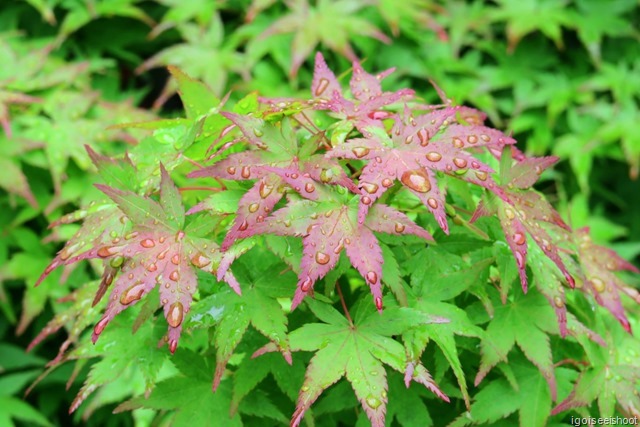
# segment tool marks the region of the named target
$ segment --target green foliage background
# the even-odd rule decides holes
[[[349,54],[361,58],[369,71],[397,67],[386,87],[411,87],[432,103],[438,99],[428,80],[433,79],[455,103],[471,105],[486,112],[493,127],[511,132],[529,155],[555,154],[563,160],[537,189],[558,197],[552,201],[573,227],[590,226],[595,240],[640,265],[640,203],[638,179],[640,172],[640,2],[633,0],[367,1],[263,1],[5,0],[0,8],[0,239],[0,426],[14,422],[30,425],[145,425],[155,416],[151,408],[111,415],[117,404],[178,371],[192,373],[202,382],[189,385],[182,411],[201,412],[201,420],[221,419],[230,405],[230,391],[209,395],[211,370],[205,359],[187,352],[178,354],[170,367],[153,352],[159,333],[147,324],[134,336],[107,336],[94,348],[86,347],[82,364],[65,364],[51,373],[23,400],[24,391],[44,370],[44,363],[55,358],[67,335],[62,331],[27,354],[24,349],[56,313],[87,313],[86,326],[97,319],[97,312],[64,299],[71,292],[88,292],[79,286],[97,277],[89,266],[54,273],[38,289],[32,286],[59,248],[79,229],[73,223],[50,231],[47,225],[96,197],[95,176],[83,144],[90,144],[105,155],[120,155],[146,131],[107,127],[115,124],[181,116],[182,107],[165,67],[173,64],[208,84],[219,97],[231,90],[232,103],[253,90],[265,96],[286,96],[307,92],[311,76],[312,52],[322,49],[335,70],[349,69]],[[354,423],[353,406],[340,406],[353,397],[342,383],[314,407],[319,426]],[[402,425],[424,425],[423,419],[442,425],[465,411],[460,399],[453,406],[427,399],[430,417],[417,402],[415,414],[388,407]],[[289,405],[272,406],[261,393],[250,394],[242,415],[246,425],[281,425],[289,415]],[[71,402],[88,375],[103,376],[104,388],[72,415],[66,415]],[[471,400],[483,403],[483,396],[509,396],[503,405],[519,405],[506,379],[478,389],[470,386]],[[91,356],[102,355],[108,342],[124,343],[117,354],[108,354],[110,369],[128,371],[109,384],[109,370],[100,371]],[[275,382],[301,380],[303,373],[286,367],[275,355],[268,355]],[[456,397],[455,382],[443,367],[440,352],[429,363],[436,368],[436,379],[450,384],[446,391]],[[134,375],[136,357],[157,368],[155,376]],[[517,354],[507,379],[532,368]],[[159,396],[154,403],[156,409],[171,409],[176,401]],[[471,361],[474,357],[473,340],[458,341]],[[83,329],[61,317],[72,339]],[[184,386],[179,379],[164,384],[167,394]],[[637,306],[628,307],[635,328],[640,328]],[[560,369],[566,389],[576,372]],[[423,399],[422,390],[412,388],[407,402]],[[488,425],[501,418],[499,410],[494,418],[485,414]],[[638,288],[638,278],[629,276],[626,282]],[[398,378],[390,378],[390,388],[400,388]],[[561,426],[562,416],[552,420]]]

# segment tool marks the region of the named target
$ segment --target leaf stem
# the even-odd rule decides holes
[[[340,286],[339,281],[336,281],[335,287],[340,299],[345,315],[345,316],[349,322],[350,326],[353,326],[354,324],[349,312]]]
[[[215,187],[201,186],[190,186],[188,187],[183,187],[179,188],[180,193],[181,192],[188,191],[206,191],[219,192],[224,190],[225,189]]]

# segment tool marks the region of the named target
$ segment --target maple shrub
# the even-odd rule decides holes
[[[478,110],[453,104],[436,86],[442,104],[427,105],[410,89],[384,92],[381,82],[393,69],[372,76],[354,61],[348,94],[321,56],[317,53],[310,99],[245,97],[230,108],[202,83],[171,67],[187,117],[121,125],[154,131],[121,158],[108,158],[86,147],[103,183],[96,185],[104,197],[52,224],[83,223],[43,273],[40,282],[56,268],[91,259],[103,271],[101,281],[86,283],[69,296],[70,309],[59,313],[33,341],[31,348],[72,321],[69,335],[49,369],[75,359],[81,368],[88,359],[98,357],[71,408],[72,412],[95,391],[124,376],[140,394],[132,397],[111,391],[111,401],[125,401],[115,411],[151,408],[158,419],[171,419],[174,425],[240,425],[253,418],[268,418],[272,424],[286,423],[287,410],[293,427],[312,416],[318,425],[352,424],[368,420],[373,425],[473,425],[518,417],[522,426],[540,426],[570,417],[568,410],[593,416],[592,401],[600,415],[640,416],[638,344],[623,306],[640,301],[640,295],[617,275],[619,270],[639,271],[612,251],[592,243],[587,229],[573,230],[533,186],[557,158],[524,156],[513,138],[483,124],[487,116]],[[82,332],[95,320],[91,336]]]

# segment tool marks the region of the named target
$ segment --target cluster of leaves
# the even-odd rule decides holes
[[[120,312],[147,298],[133,325],[135,331],[153,317],[160,304],[168,329],[161,339],[175,354],[184,325],[192,335],[215,324],[212,341],[216,355],[212,389],[232,407],[232,420],[241,423],[242,401],[262,380],[243,378],[243,364],[279,351],[287,363],[294,364],[292,352],[315,351],[308,364],[290,423],[296,427],[324,390],[345,376],[371,425],[385,426],[390,389],[386,365],[403,375],[406,388],[414,380],[447,402],[451,399],[438,385],[421,360],[429,341],[433,340],[457,379],[460,394],[470,411],[463,423],[487,421],[481,393],[471,402],[454,335],[480,338],[481,360],[475,382],[478,386],[494,367],[503,365],[516,343],[537,371],[524,365],[522,379],[512,370],[505,376],[515,383],[539,377],[548,384],[544,400],[520,407],[521,420],[532,410],[541,426],[551,414],[551,401],[558,401],[558,381],[548,334],[577,340],[588,351],[590,341],[605,347],[606,341],[567,311],[565,288],[576,288],[611,312],[628,332],[632,332],[619,293],[640,300],[639,294],[612,273],[622,269],[638,271],[612,251],[592,243],[586,230],[573,231],[533,185],[545,169],[558,159],[527,157],[514,146],[516,140],[483,124],[486,116],[476,109],[452,105],[442,92],[442,105],[418,103],[412,90],[384,91],[381,82],[393,69],[372,76],[354,61],[348,96],[321,55],[317,54],[310,99],[248,97],[228,112],[205,85],[173,68],[188,118],[133,124],[156,129],[154,143],[163,131],[182,129],[182,143],[172,145],[172,156],[157,156],[159,166],[139,156],[146,145],[144,141],[122,159],[109,159],[86,147],[105,184],[96,185],[109,199],[87,210],[67,215],[62,222],[84,219],[82,226],[45,270],[38,283],[59,267],[87,259],[103,260],[103,275],[92,305],[97,305],[112,285],[104,313],[93,329],[94,344]],[[137,408],[176,409],[174,422],[181,424],[195,399],[169,399],[176,387],[190,388],[210,371],[203,362],[198,374],[178,368],[186,377],[155,385],[163,362],[154,367],[145,364],[143,376],[150,399],[136,398],[120,406],[120,410]],[[607,399],[601,406],[609,414],[617,401],[628,415],[638,414],[640,401],[621,397],[624,390],[635,387],[638,376],[625,376],[617,393],[586,396],[579,378],[572,393],[553,410],[588,404],[592,398]],[[182,196],[167,172],[187,160],[198,168],[187,175],[207,183],[212,193],[185,213]],[[492,319],[485,331],[477,327],[453,301],[464,292],[477,298]],[[99,373],[113,362],[107,357],[95,365],[70,409],[75,410],[97,387],[113,380]],[[247,349],[254,353],[231,372],[227,367],[251,325],[269,341]],[[297,318],[298,327],[288,334],[288,322],[301,302],[322,324]],[[264,281],[275,262],[287,264],[298,279],[285,275],[268,286]],[[68,354],[60,353],[52,368],[67,359],[86,359],[82,343]],[[197,270],[213,275],[208,280],[227,282],[210,292],[201,289],[202,275]],[[476,246],[441,249],[450,239],[473,238]],[[282,418],[276,404],[264,396],[266,411],[256,416]],[[60,328],[61,318],[55,318],[35,340],[34,344]],[[369,290],[372,302],[360,296],[348,307],[342,288],[357,296]],[[205,146],[212,155],[188,159],[189,149]],[[382,235],[419,237],[411,246],[398,237],[381,244]],[[487,287],[493,268],[499,270],[497,292]],[[509,291],[518,274],[524,293]],[[187,348],[196,351],[204,343],[188,339]],[[476,213],[465,220],[460,213],[475,205]],[[220,247],[215,237],[229,227]],[[529,276],[535,278],[535,292],[529,289]],[[340,300],[344,315],[331,306]],[[219,129],[219,136],[212,141],[210,129]],[[233,377],[234,389],[222,388]],[[324,296],[319,295],[318,282],[324,283]],[[284,394],[296,394],[278,383]],[[463,230],[450,227],[448,217]],[[248,187],[234,181],[252,181]],[[488,214],[495,222],[480,220]],[[203,159],[214,163],[201,167]]]
[[[0,372],[6,375],[0,419],[30,423],[67,425],[66,407],[73,407],[75,422],[103,424],[132,416],[144,426],[156,418],[200,424],[232,415],[229,424],[281,424],[295,410],[301,387],[310,387],[297,407],[318,425],[378,422],[386,406],[386,422],[404,425],[507,423],[549,425],[575,415],[637,414],[637,340],[623,329],[636,329],[637,276],[613,272],[636,268],[597,244],[627,235],[612,246],[628,260],[640,253],[636,189],[628,177],[637,174],[638,150],[634,119],[638,112],[636,1],[617,0],[604,8],[598,0],[480,2],[464,0],[441,3],[427,0],[241,2],[96,0],[84,2],[53,0],[12,0],[0,5],[0,53],[6,66],[0,73],[0,229],[0,334],[3,344]],[[429,105],[407,89],[369,97],[380,85],[355,64],[361,79],[349,95],[323,64],[308,96],[310,53],[318,47],[328,49],[337,68],[347,69],[347,60],[363,58],[370,69],[398,66],[400,73],[382,74],[386,88],[409,86],[433,101],[423,79],[430,75],[447,91],[440,105]],[[560,216],[532,186],[555,157],[531,158],[514,149],[515,138],[528,156],[553,155],[570,160],[543,174],[537,187],[555,186]],[[176,117],[173,94],[179,89],[187,118],[162,119],[133,105],[164,107],[163,116]],[[26,399],[36,409],[14,402],[47,359],[47,374]],[[348,355],[362,348],[373,373],[360,377]],[[439,147],[440,162],[427,161],[423,140],[451,142]],[[468,141],[468,128],[486,122],[509,130],[510,137],[488,128]],[[174,67],[169,82],[159,67],[175,64],[207,84],[201,85]],[[103,320],[103,337],[93,346],[87,327]],[[67,242],[38,287],[34,287],[61,242]],[[110,413],[118,403],[139,395],[118,410],[135,409],[115,417]],[[323,360],[339,360],[337,371],[323,371]],[[347,378],[320,395],[320,390],[342,373]],[[331,310],[343,299],[348,310],[343,317]],[[237,96],[254,90],[277,99]],[[434,397],[435,382],[452,403]],[[229,87],[235,89],[227,101],[216,98]],[[390,351],[381,354],[375,344],[385,341]],[[174,389],[194,391],[176,400]],[[526,295],[512,287],[518,276]],[[305,383],[305,366],[316,381]],[[73,262],[91,258],[91,268]],[[193,408],[208,408],[196,420]],[[27,344],[39,357],[24,355]],[[487,113],[460,106],[465,101]],[[316,335],[339,336],[334,343]],[[208,393],[212,376],[218,392]],[[158,342],[176,353],[153,348]],[[199,183],[186,183],[189,172]]]

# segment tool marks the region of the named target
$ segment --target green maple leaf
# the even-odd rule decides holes
[[[299,425],[305,413],[325,389],[344,377],[348,380],[368,417],[374,427],[384,427],[387,401],[387,385],[385,364],[399,372],[404,372],[406,361],[403,345],[391,338],[417,325],[429,323],[434,319],[418,311],[407,308],[386,308],[382,314],[376,313],[370,305],[365,303],[355,310],[354,322],[346,318],[331,306],[308,298],[307,304],[318,318],[327,323],[309,323],[292,332],[289,336],[291,350],[316,351],[308,366],[305,380],[301,388],[296,409],[292,417],[291,425],[295,427]],[[424,366],[417,362],[410,379],[422,384],[442,399],[448,401],[448,397],[439,389]]]
[[[640,363],[638,363],[638,354],[640,354],[640,342],[613,325],[606,325],[608,333],[606,347],[597,347],[590,357],[593,363],[581,373],[570,394],[553,409],[552,413],[556,414],[569,409],[588,405],[597,399],[601,417],[610,417],[614,415],[616,404],[620,406],[624,414],[629,417],[640,418],[640,399],[638,392],[640,385]]]
[[[256,249],[247,253],[234,264],[234,274],[243,289],[242,297],[225,286],[194,305],[190,321],[186,324],[195,328],[209,327],[215,323],[214,341],[216,345],[216,366],[212,389],[216,390],[223,376],[228,361],[250,325],[270,340],[270,345],[256,351],[276,350],[281,352],[287,362],[291,364],[291,354],[287,334],[287,318],[277,298],[285,298],[291,295],[291,287],[287,279],[294,280],[292,277],[284,276],[278,280],[273,280],[273,272],[285,270],[286,266],[274,262],[274,258],[267,252]]]
[[[123,378],[130,383],[139,383],[138,379],[142,379],[145,391],[149,392],[157,381],[160,370],[167,359],[167,353],[157,351],[157,344],[162,338],[162,329],[154,327],[152,323],[148,322],[140,326],[133,338],[129,327],[134,321],[130,311],[113,322],[117,325],[104,333],[107,338],[103,341],[94,345],[86,340],[70,352],[65,360],[79,360],[76,369],[82,368],[86,360],[95,357],[100,357],[99,361],[92,365],[86,380],[71,405],[70,412],[74,412],[89,396],[99,388]],[[57,365],[52,365],[51,369]]]
[[[22,171],[18,159],[21,154],[40,148],[43,144],[27,140],[17,138],[9,139],[2,135],[0,138],[0,168],[3,172],[0,176],[0,187],[9,192],[21,196],[33,207],[37,207],[37,203],[29,185],[27,178]],[[5,128],[5,135],[9,134]]]
[[[460,427],[468,425],[494,425],[500,420],[518,412],[519,416],[519,426],[524,427],[542,427],[547,426],[551,415],[552,397],[544,377],[539,371],[527,364],[520,357],[511,362],[512,372],[512,382],[502,379],[495,380],[488,384],[474,396],[474,401],[469,412],[461,416],[452,423],[449,427]],[[570,381],[572,370],[560,367],[557,371],[563,386]]]
[[[363,8],[364,4],[345,0],[318,0],[314,7],[306,0],[295,0],[288,3],[290,12],[272,23],[261,36],[264,37],[275,34],[293,33],[292,52],[290,75],[294,77],[304,60],[309,57],[320,42],[354,62],[358,59],[350,43],[354,35],[358,35],[375,38],[387,44],[391,40],[367,20],[358,16],[356,12]]]
[[[540,31],[555,42],[558,47],[562,47],[562,26],[566,27],[572,24],[572,15],[566,6],[567,0],[499,0],[500,7],[491,13],[494,21],[507,21],[507,36],[509,43],[509,47],[512,51],[521,39],[526,35],[535,31]]]
[[[190,351],[182,350],[175,355],[174,362],[180,371],[180,375],[169,378],[157,384],[148,398],[141,396],[132,399],[122,404],[116,408],[115,413],[140,408],[146,408],[164,411],[172,410],[176,413],[171,416],[171,425],[175,427],[208,426],[214,427],[222,425],[230,427],[242,427],[242,421],[239,415],[229,416],[228,409],[231,403],[231,385],[229,381],[223,381],[215,394],[211,392],[210,378],[212,373],[212,368],[205,357]]]
[[[205,28],[190,22],[178,25],[178,30],[186,42],[175,44],[164,49],[144,62],[136,71],[140,73],[156,67],[172,65],[180,68],[191,76],[202,80],[217,95],[222,94],[227,85],[228,76],[230,72],[246,74],[245,58],[243,54],[238,52],[234,43],[230,43],[229,38],[225,38],[223,22],[219,14],[215,13]],[[159,108],[177,89],[173,82],[169,82],[155,106]]]

